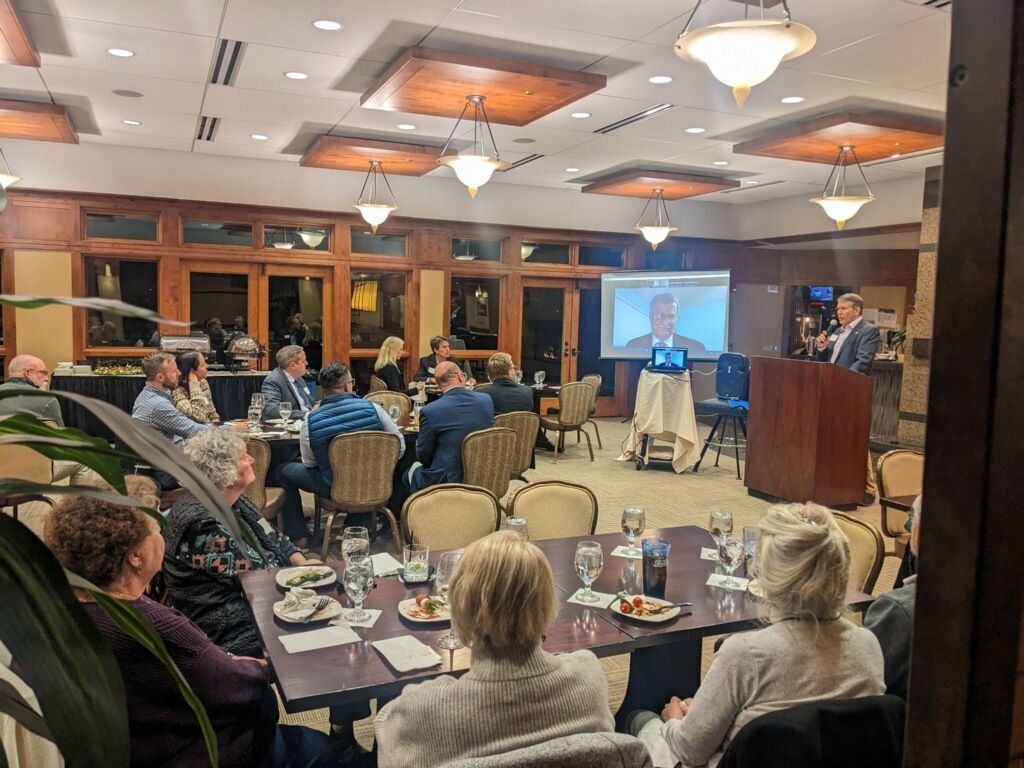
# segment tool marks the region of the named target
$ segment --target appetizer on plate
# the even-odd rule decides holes
[[[317,587],[332,583],[337,579],[335,571],[329,566],[303,566],[281,569],[277,574],[276,580],[279,585],[286,588],[299,587]]]
[[[437,598],[426,594],[419,594],[413,598],[399,602],[400,613],[411,620],[424,622],[445,621],[450,620],[450,612],[447,606]]]
[[[633,596],[621,593],[612,605],[612,609],[618,614],[644,621],[664,621],[679,615],[681,607],[670,602],[647,597],[641,595]]]

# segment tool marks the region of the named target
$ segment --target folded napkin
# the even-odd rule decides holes
[[[598,602],[587,602],[579,600],[579,595],[585,591],[581,588],[569,598],[567,602],[581,605],[585,607],[600,608],[608,608],[617,596],[612,594],[593,591],[593,595],[598,598]]]
[[[375,577],[391,576],[396,575],[403,566],[400,562],[389,554],[385,552],[369,556],[373,563],[374,573]]]
[[[642,559],[642,550],[637,546],[635,553],[630,552],[628,547],[624,545],[621,545],[616,547],[612,550],[611,555],[631,559]]]
[[[358,622],[352,621],[349,617],[352,611],[350,610],[343,610],[341,616],[332,620],[329,625],[336,626],[363,627],[372,627],[376,622],[382,612],[380,609],[369,609],[367,608],[363,610],[368,614],[368,618]]]
[[[357,642],[361,640],[359,636],[348,627],[336,626],[330,626],[325,628],[306,632],[280,636],[280,640],[285,649],[290,653],[296,653]]]
[[[315,613],[317,603],[320,597],[314,590],[300,587],[293,587],[286,593],[280,613],[286,618],[295,621],[305,621]]]
[[[719,559],[717,550],[715,548],[701,547],[700,559],[704,560],[717,562]]]
[[[745,578],[735,576],[731,577],[732,584],[728,585],[725,583],[728,578],[725,574],[711,574],[707,580],[706,585],[719,587],[721,588],[739,591],[745,591],[747,587],[749,580]]]
[[[418,669],[427,669],[441,663],[441,657],[429,647],[411,636],[401,636],[372,642],[373,647],[377,649],[394,669],[401,673],[407,672]]]

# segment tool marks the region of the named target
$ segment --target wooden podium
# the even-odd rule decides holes
[[[744,484],[752,491],[795,502],[813,501],[829,506],[850,505],[862,502],[865,490],[873,393],[871,377],[828,363],[752,356],[750,370],[748,432]]]

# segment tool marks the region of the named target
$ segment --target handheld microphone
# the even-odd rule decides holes
[[[830,335],[833,330],[838,326],[838,322],[834,317],[830,323],[825,333],[826,335]]]

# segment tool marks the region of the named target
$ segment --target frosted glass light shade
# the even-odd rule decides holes
[[[452,168],[460,182],[467,186],[470,196],[475,198],[478,189],[489,181],[495,170],[508,166],[504,162],[494,157],[483,155],[449,155],[438,158],[438,162]]]
[[[639,230],[644,238],[651,246],[654,251],[660,243],[664,242],[671,232],[678,231],[676,227],[670,225],[666,226],[648,225],[634,227]]]
[[[875,199],[873,195],[866,196],[822,196],[811,198],[810,202],[820,205],[828,217],[835,221],[838,229],[843,229],[845,223],[859,211],[863,205],[871,202]]]
[[[353,206],[358,209],[365,221],[371,226],[371,230],[376,233],[378,228],[388,217],[390,213],[398,208],[397,205],[374,203],[360,203]]]
[[[307,247],[312,248],[317,248],[323,241],[326,237],[326,232],[323,232],[315,230],[299,230],[298,234]]]
[[[10,186],[19,181],[20,181],[20,177],[10,174],[6,174],[0,173],[0,189],[6,189]]]
[[[273,247],[277,249],[289,250],[294,247],[294,243],[290,242],[273,242]]]
[[[716,79],[732,88],[737,106],[742,107],[753,86],[765,81],[773,74],[782,61],[792,59],[809,51],[816,43],[816,34],[807,26],[787,21],[773,20],[749,19],[712,25],[680,35],[674,46],[675,54],[681,58],[706,64]]]

